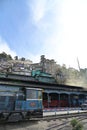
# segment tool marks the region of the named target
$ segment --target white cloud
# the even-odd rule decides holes
[[[10,54],[13,58],[15,58],[13,57],[17,55],[15,51],[14,53],[13,49],[12,51],[6,41],[4,40],[0,37],[0,53],[4,52],[8,54]]]
[[[47,58],[53,58],[60,64],[66,64],[69,68],[69,66],[77,68],[78,66],[77,61],[77,57],[78,57],[80,64],[82,68],[86,67],[87,69],[87,63],[86,59],[87,51],[86,52],[87,44],[87,1],[85,0],[60,0],[62,1],[56,0],[48,0],[50,1],[44,0],[38,0],[35,2],[34,0],[32,6],[33,16],[32,16],[36,26],[40,29],[40,33],[44,31],[46,34],[46,36],[42,38],[42,51],[41,49],[40,54],[42,53],[46,55]],[[44,35],[43,32],[42,35]]]
[[[87,47],[87,2],[84,0],[72,0],[65,2],[63,4],[61,20],[63,28],[62,37],[62,44],[60,50],[63,50],[63,58],[64,56],[67,60],[66,64],[72,64],[70,65],[76,66],[74,60],[75,62],[74,58],[75,59],[78,57],[80,61],[81,67],[87,67],[86,55],[87,55],[86,49]]]
[[[35,1],[37,0],[32,0],[31,5],[29,1],[27,1],[28,4],[31,9],[32,15],[34,22],[38,23],[36,22],[38,22],[44,17],[45,11],[46,7],[45,9],[46,4],[46,0],[39,0]]]

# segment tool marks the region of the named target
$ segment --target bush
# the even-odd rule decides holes
[[[80,123],[78,123],[73,130],[83,130],[83,125]]]
[[[83,125],[76,120],[77,119],[72,119],[71,122],[72,128],[73,126],[72,130],[83,130]]]
[[[72,127],[75,127],[77,125],[78,121],[76,119],[72,119],[71,122]]]

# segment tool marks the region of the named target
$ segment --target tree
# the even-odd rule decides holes
[[[58,68],[56,72],[56,78],[57,82],[61,84],[65,84],[66,82],[67,74],[67,70],[65,65],[63,65],[63,66]]]
[[[22,56],[21,61],[25,61],[25,58],[23,57]]]
[[[1,52],[3,53],[0,53],[0,59],[7,60],[12,60],[12,59],[11,55],[7,55],[5,52]]]
[[[14,59],[17,60],[18,60],[18,56],[15,56]]]

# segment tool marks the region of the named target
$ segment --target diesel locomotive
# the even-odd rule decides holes
[[[43,116],[42,107],[42,89],[34,88],[25,87],[21,87],[9,85],[0,85],[0,119],[7,120],[11,119],[14,115],[18,115],[18,117],[22,117],[19,119],[30,119],[32,117],[41,117]]]
[[[27,83],[31,81],[36,83],[39,82],[46,82],[51,83],[55,82],[55,80],[51,75],[47,73],[43,73],[43,72],[36,70],[38,71],[32,71],[31,76],[20,75],[16,74],[8,73],[4,73],[0,74],[0,119],[8,120],[10,119],[15,115],[20,115],[17,117],[21,117],[21,119],[29,119],[33,117],[42,117],[43,115],[43,102],[42,100],[43,92],[42,92],[43,90],[37,87],[37,88],[32,87],[25,85],[23,85],[26,81]],[[23,86],[18,85],[19,81],[22,85]]]

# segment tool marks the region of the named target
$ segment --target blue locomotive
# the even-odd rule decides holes
[[[0,83],[0,119],[4,119],[7,120],[12,119],[10,118],[16,115],[18,115],[23,119],[28,119],[32,117],[42,117],[43,115],[43,107],[42,94],[42,89],[36,88],[35,89],[33,85],[31,89],[28,83],[27,85],[28,81],[37,83],[37,82],[55,83],[55,79],[51,76],[51,74],[40,72],[42,71],[36,70],[31,72],[31,76],[20,75],[16,74],[8,73],[0,73],[0,82],[4,81],[3,82],[3,83],[4,84]],[[20,81],[22,85],[23,83],[27,84],[24,86],[23,84],[22,86],[18,85],[19,83]],[[8,82],[7,84],[5,83]],[[16,82],[16,86],[15,84]]]
[[[11,116],[17,115],[23,119],[28,119],[32,117],[41,117],[43,116],[42,105],[42,89],[35,88],[23,87],[8,85],[0,85],[0,119],[7,120],[11,119],[13,117]]]

